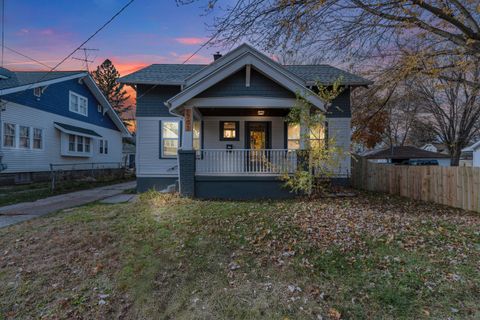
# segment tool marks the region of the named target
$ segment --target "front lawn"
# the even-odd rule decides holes
[[[95,204],[54,214],[0,230],[0,318],[91,319],[322,319],[353,319],[430,318],[479,319],[480,312],[480,216],[474,213],[382,195],[362,194],[353,198],[308,201],[236,202],[198,201],[153,193],[143,194],[137,203],[114,205]]]

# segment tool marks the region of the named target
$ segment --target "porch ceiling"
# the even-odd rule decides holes
[[[263,116],[267,117],[270,116],[281,117],[285,117],[289,113],[290,109],[286,108],[272,108],[268,109],[256,108],[198,108],[198,111],[204,116]],[[263,111],[263,115],[259,115],[259,111]]]

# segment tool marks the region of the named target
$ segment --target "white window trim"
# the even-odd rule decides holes
[[[88,117],[88,98],[72,91],[69,91],[69,111],[75,113]],[[73,95],[77,97],[78,107],[78,111],[76,111],[72,109],[71,99],[72,95]],[[80,111],[80,99],[85,99],[86,103],[86,112],[85,114],[81,112]]]
[[[99,139],[98,142],[99,140],[98,148],[99,154],[104,155],[108,155],[109,153],[110,146],[109,145],[108,139]],[[105,152],[105,145],[107,145],[107,152]]]
[[[18,125],[18,148],[20,149],[27,150],[32,149],[32,129],[30,126],[22,125]],[[28,129],[28,147],[21,146],[20,143],[21,136],[20,135],[21,127],[24,127]]]
[[[1,123],[2,144],[2,148],[9,149],[17,149],[18,145],[18,136],[19,134],[18,130],[18,125],[10,122],[6,122],[6,121]],[[13,125],[15,129],[13,142],[14,140],[14,145],[12,146],[5,146],[5,124],[9,124]]]
[[[1,130],[0,128],[1,136],[1,148],[12,150],[12,149],[19,150],[24,150],[43,151],[45,147],[45,128],[31,126],[29,125],[18,124],[6,121],[1,123]],[[12,124],[15,129],[14,142],[14,146],[5,146],[4,125],[7,124]],[[29,146],[28,148],[20,146],[20,127],[29,127]],[[42,131],[41,142],[41,148],[33,148],[34,140],[33,135],[34,133],[34,129],[38,129]]]
[[[164,152],[164,143],[163,143],[165,139],[170,140],[175,140],[175,138],[165,138],[163,133],[164,123],[169,122],[175,122],[178,124],[177,151],[181,148],[180,144],[182,132],[180,131],[182,127],[180,124],[180,120],[175,120],[171,119],[173,120],[161,120],[161,134],[160,149],[161,158],[164,159],[175,159],[178,157],[177,155],[173,156],[165,155]]]
[[[66,147],[65,145],[66,151],[66,155],[77,156],[92,156],[93,144],[93,140],[91,137],[75,134],[65,134],[66,138]],[[82,137],[83,141],[82,143],[83,147],[83,151],[78,151],[78,137]],[[74,136],[74,151],[71,151],[69,147],[70,141],[70,136]],[[90,148],[89,152],[85,151],[85,147],[86,143],[85,144],[86,139],[89,139],[90,143],[89,144]]]
[[[44,140],[45,129],[37,127],[31,127],[32,136],[31,143],[31,149],[34,150],[39,151],[44,150],[44,146],[45,138]],[[41,137],[40,142],[41,140],[41,148],[34,148],[34,133],[35,129],[37,129],[41,131]]]

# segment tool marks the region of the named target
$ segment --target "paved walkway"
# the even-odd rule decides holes
[[[101,187],[85,190],[59,195],[37,200],[33,202],[27,202],[1,207],[0,208],[0,228],[23,221],[27,220],[53,212],[60,210],[78,206],[93,202],[120,194],[124,191],[136,187],[136,182],[134,181],[129,182]]]

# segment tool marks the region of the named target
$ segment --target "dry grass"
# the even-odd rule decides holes
[[[448,318],[479,318],[480,284],[480,216],[459,210],[384,196],[364,194],[357,198],[339,199],[323,199],[315,201],[233,202],[197,201],[150,193],[142,196],[140,202],[134,204],[110,205],[96,204],[52,215],[0,230],[0,293],[0,319],[36,318],[53,319],[110,319],[115,318],[138,319],[256,319],[260,318],[323,319]]]

